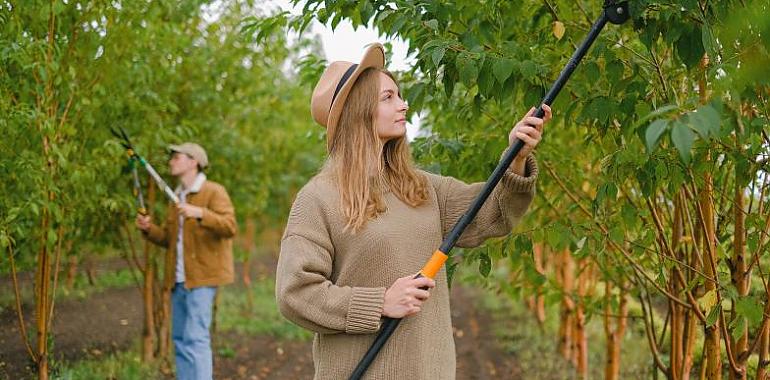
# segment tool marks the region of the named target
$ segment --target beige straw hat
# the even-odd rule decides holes
[[[348,95],[358,76],[367,68],[374,68],[383,69],[385,65],[385,55],[383,46],[378,42],[368,45],[359,64],[343,61],[332,62],[323,73],[313,92],[311,100],[311,113],[316,122],[327,128],[327,150],[329,150],[343,108]]]

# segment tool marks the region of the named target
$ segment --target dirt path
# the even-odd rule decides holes
[[[232,357],[217,357],[215,378],[224,380],[247,379],[251,380],[274,379],[310,379],[313,375],[311,348],[309,342],[276,341],[266,337],[251,337],[226,333],[220,335],[218,339],[228,340],[230,346],[238,347]],[[483,328],[492,322],[489,317],[472,307],[473,303],[471,290],[455,287],[452,292],[453,318],[457,357],[457,380],[517,379],[521,377],[515,357],[507,354],[497,346],[491,332]]]
[[[54,359],[70,361],[103,356],[118,351],[127,349],[140,338],[142,318],[142,305],[140,293],[136,288],[109,289],[82,300],[69,300],[58,302],[54,327]],[[259,380],[266,379],[301,379],[312,378],[312,364],[310,342],[282,341],[266,336],[248,336],[225,332],[215,334],[217,342],[226,342],[233,350],[228,352],[215,352],[215,378]],[[474,307],[472,290],[456,287],[452,291],[453,318],[458,359],[457,380],[515,379],[520,377],[515,357],[507,354],[496,346],[494,338],[486,327],[492,323],[492,319]],[[0,316],[0,374],[0,378],[19,379],[30,377],[26,352],[19,335],[15,314],[6,309]],[[269,272],[270,268],[263,263],[255,263],[256,273]],[[25,315],[30,319],[31,310],[27,310]]]
[[[452,290],[451,298],[452,314],[457,360],[457,379],[478,380],[507,379],[521,379],[520,369],[514,356],[506,353],[499,347],[490,327],[493,323],[493,318],[476,308],[473,295],[476,292],[471,289],[455,286]]]

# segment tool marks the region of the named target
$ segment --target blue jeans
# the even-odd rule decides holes
[[[211,324],[213,303],[217,287],[201,287],[190,289],[184,289],[184,283],[176,283],[172,292],[172,337],[175,349],[177,380],[211,380],[213,376],[213,363],[209,329]]]

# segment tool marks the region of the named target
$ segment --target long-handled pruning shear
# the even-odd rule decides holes
[[[426,277],[433,278],[439,271],[447,259],[449,253],[465,229],[469,225],[517,155],[524,146],[524,142],[517,139],[505,155],[488,179],[480,193],[466,212],[456,224],[444,240],[439,249],[435,252],[416,277]],[[545,104],[550,106],[560,91],[603,28],[608,22],[615,24],[622,24],[629,19],[629,9],[627,1],[605,0],[602,13],[592,26],[586,38],[573,54],[567,64],[549,90],[533,115],[541,119],[545,115],[541,105]],[[384,318],[380,331],[370,347],[351,375],[349,380],[357,380],[362,377],[379,352],[400,323],[401,319],[393,318]]]
[[[137,154],[131,143],[129,138],[124,129],[120,127],[117,129],[110,127],[111,131],[114,136],[121,140],[121,145],[125,148],[129,158],[129,162],[132,172],[134,184],[134,192],[137,199],[140,214],[146,214],[146,210],[137,172],[136,167],[137,163],[145,168],[150,175],[170,200],[176,204],[180,204],[180,199],[151,165],[144,158]]]

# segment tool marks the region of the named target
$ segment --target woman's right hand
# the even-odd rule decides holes
[[[149,230],[152,224],[151,219],[149,215],[146,215],[138,214],[136,220],[136,225],[140,230],[145,231]]]
[[[435,287],[435,281],[426,277],[414,278],[414,276],[406,276],[398,279],[386,290],[382,314],[387,317],[394,318],[403,318],[420,312],[422,304],[429,298],[430,294],[428,290],[424,290],[419,288],[426,288],[430,289]]]

